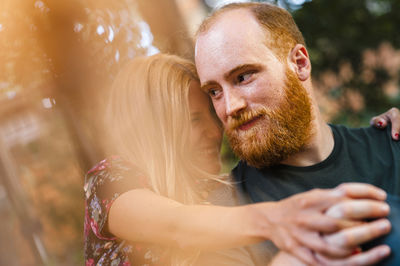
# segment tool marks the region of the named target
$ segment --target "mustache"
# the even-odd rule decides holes
[[[256,118],[267,115],[270,113],[266,108],[260,108],[244,111],[237,115],[228,117],[227,129],[230,130],[234,130]]]

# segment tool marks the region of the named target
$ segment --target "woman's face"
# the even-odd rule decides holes
[[[189,97],[190,115],[192,132],[191,137],[192,154],[195,161],[202,169],[212,174],[218,174],[221,168],[220,151],[223,131],[215,115],[211,110],[212,106],[207,95],[201,90],[198,82],[192,81],[189,91]]]

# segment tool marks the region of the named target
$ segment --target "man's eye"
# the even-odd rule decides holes
[[[247,81],[253,74],[254,73],[246,73],[238,75],[237,80],[240,83]]]
[[[209,88],[208,93],[211,97],[215,97],[218,96],[218,95],[220,91],[217,89],[210,89]]]

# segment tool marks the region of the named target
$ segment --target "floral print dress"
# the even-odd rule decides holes
[[[146,182],[142,175],[138,174],[138,171],[128,163],[119,157],[114,157],[103,160],[88,172],[85,178],[84,193],[85,191],[85,219],[84,223],[85,245],[85,260],[86,266],[99,265],[123,266],[132,265],[169,265],[168,260],[163,254],[161,247],[138,243],[131,243],[113,236],[108,230],[107,222],[109,209],[114,200],[123,193],[136,188],[147,188]]]

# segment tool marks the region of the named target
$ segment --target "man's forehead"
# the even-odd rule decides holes
[[[234,33],[238,33],[238,30],[244,30],[244,33],[252,28],[259,28],[259,24],[254,16],[251,11],[244,8],[238,8],[240,9],[228,10],[221,14],[217,15],[217,17],[213,18],[211,22],[207,23],[208,25],[204,31],[199,33],[196,39],[196,41],[203,36],[215,33],[220,34],[226,35]]]
[[[252,19],[256,20],[252,11],[247,8],[242,7],[244,8],[238,8],[234,9],[226,10],[216,15],[215,16],[207,19],[206,26],[201,28],[203,28],[202,31],[203,32],[199,32],[200,34],[206,32],[210,31],[209,30],[217,25],[225,23],[233,23],[233,25],[236,21],[239,25],[243,23]]]
[[[213,50],[219,48],[219,52],[231,49],[240,48],[240,44],[244,41],[251,38],[253,40],[257,39],[255,37],[265,38],[265,33],[250,11],[243,9],[236,10],[230,10],[223,14],[220,14],[212,24],[208,28],[205,32],[199,33],[196,39],[195,52],[196,61],[208,55],[212,54]]]
[[[241,9],[237,10],[231,10],[219,15],[216,20],[209,27],[206,31],[201,33],[197,36],[195,48],[195,56],[196,66],[198,67],[200,78],[204,67],[204,66],[222,55],[230,55],[230,63],[237,59],[236,65],[247,63],[240,61],[240,56],[246,49],[251,50],[257,46],[264,45],[265,33],[249,10]],[[232,65],[225,70],[228,71],[235,66]],[[222,62],[213,62],[216,63],[221,67]],[[214,65],[208,67],[215,68],[218,66]]]

